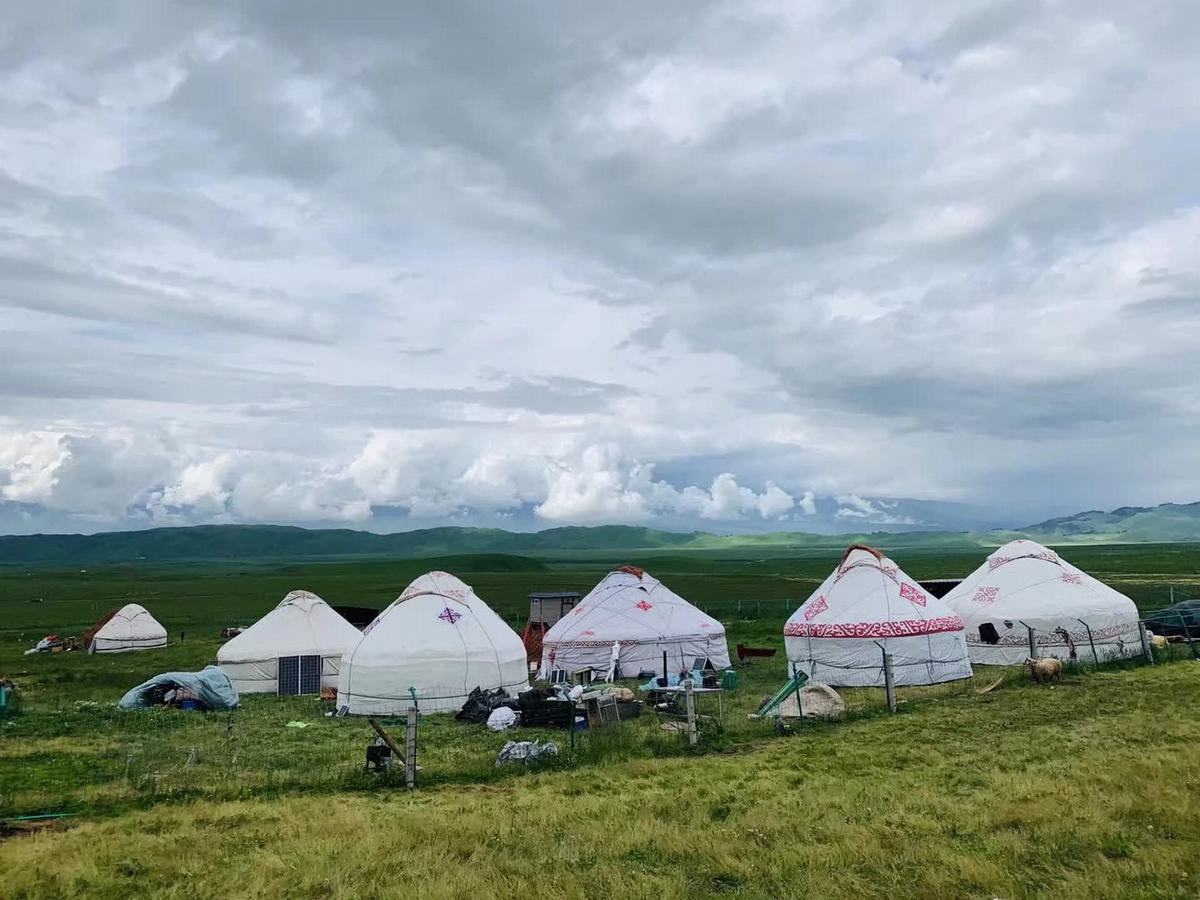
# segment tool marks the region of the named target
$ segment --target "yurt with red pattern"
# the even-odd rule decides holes
[[[962,619],[941,601],[924,591],[913,579],[879,551],[863,545],[852,545],[829,577],[788,620],[783,631],[789,661],[814,681],[837,686],[881,686],[885,683],[883,653],[890,653],[896,685],[928,685],[972,676]]]
[[[618,644],[618,669],[622,677],[635,677],[644,671],[662,672],[664,653],[670,674],[689,669],[696,659],[706,659],[719,670],[731,665],[724,626],[638,567],[624,566],[609,574],[544,635],[541,668],[543,678],[556,669],[574,672],[589,666],[604,674],[611,666],[614,644]]]

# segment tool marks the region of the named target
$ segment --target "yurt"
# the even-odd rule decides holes
[[[1066,562],[1054,551],[1030,540],[1015,540],[994,551],[984,563],[943,599],[964,619],[971,660],[976,664],[1018,665],[1029,656],[1029,627],[1033,628],[1038,656],[1055,656],[1063,660],[1102,661],[1141,653],[1137,608],[1130,599]]]
[[[493,689],[502,687],[511,694],[529,689],[526,653],[520,637],[461,580],[445,572],[431,572],[419,577],[365,629],[360,641],[345,652],[338,682],[338,705],[355,714],[399,715],[415,704],[423,712],[460,709],[473,688]]]
[[[98,622],[85,635],[84,642],[88,653],[124,652],[150,649],[167,646],[167,631],[142,605],[130,603],[109,614]]]
[[[639,568],[627,565],[609,574],[546,633],[543,639],[541,672],[544,677],[554,670],[577,671],[590,666],[605,674],[611,666],[614,642],[618,647],[617,663],[622,677],[635,677],[643,671],[662,672],[664,652],[669,673],[691,668],[696,659],[706,659],[718,670],[731,664],[723,626]]]
[[[223,645],[217,652],[217,664],[228,674],[239,693],[273,693],[290,695],[318,693],[323,687],[336,687],[343,654],[361,640],[362,634],[316,594],[301,589],[287,594],[277,606],[247,629]]]
[[[852,545],[829,577],[789,619],[784,628],[786,650],[790,662],[816,682],[839,686],[882,686],[885,682],[882,652],[891,654],[894,682],[898,685],[928,685],[972,676],[962,621],[950,608],[921,589],[918,584],[878,550],[861,545]]]

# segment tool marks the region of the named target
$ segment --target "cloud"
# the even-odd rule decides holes
[[[873,501],[853,494],[837,496],[839,506],[834,515],[839,519],[860,520],[873,525],[906,525],[913,526],[922,524],[911,516],[895,514],[897,504],[893,501]]]
[[[276,11],[232,4],[27,6],[10,17],[0,63],[0,503],[45,527],[108,527],[164,521],[324,521],[405,524],[513,517],[524,524],[611,520],[750,528],[961,521],[950,504],[987,524],[1014,525],[1077,509],[1194,499],[1200,381],[1193,354],[1200,335],[1200,200],[1191,152],[1200,136],[1197,10],[1169,2],[1162,14],[1131,17],[1113,3],[929,5],[863,12],[858,6],[712,2],[542,10],[366,3],[353,18],[320,3]]]

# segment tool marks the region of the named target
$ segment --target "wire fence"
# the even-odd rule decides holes
[[[363,716],[337,716],[332,700],[250,694],[235,711],[202,713],[163,708],[127,711],[94,700],[30,705],[0,725],[6,752],[0,755],[0,817],[152,804],[168,798],[236,799],[299,792],[369,791],[405,785],[403,765],[369,772],[366,758],[379,736]],[[525,728],[499,733],[457,721],[448,713],[420,715],[417,728],[417,786],[490,782],[535,767],[571,767],[608,761],[698,752],[760,740],[780,730],[776,719],[751,718],[797,669],[780,653],[734,667],[737,690],[666,690],[648,696],[639,716],[573,733],[557,728]],[[1005,641],[992,644],[970,636],[973,656],[987,648],[1006,654],[1007,668],[978,667],[975,677],[934,684],[906,684],[903,659],[892,642],[879,641],[877,657],[860,664],[869,676],[860,687],[837,687],[840,720],[879,715],[930,699],[983,692],[991,682],[1027,680],[1026,658],[1058,657],[1066,674],[1107,668],[1153,664],[1200,657],[1200,634],[1164,635],[1080,619],[1074,629],[1013,622]],[[496,764],[502,748],[512,740],[553,742],[559,752],[532,763]],[[742,601],[741,615],[774,617],[785,601]],[[377,723],[403,748],[407,724],[402,716],[384,716]],[[816,670],[817,679],[842,680]]]

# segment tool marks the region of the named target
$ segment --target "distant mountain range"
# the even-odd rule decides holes
[[[485,528],[445,527],[387,534],[340,529],[313,530],[289,526],[257,525],[213,525],[93,534],[0,536],[0,564],[63,566],[191,561],[238,561],[362,557],[410,558],[485,553],[519,554],[530,556],[576,556],[589,553],[610,555],[614,552],[741,552],[778,554],[841,547],[855,541],[873,542],[890,549],[997,545],[1022,535],[1047,543],[1161,542],[1200,541],[1200,503],[1094,511],[1049,520],[1014,531],[968,532],[921,532],[821,535],[798,532],[728,535],[700,532],[678,533],[631,526],[563,527],[528,533]]]

